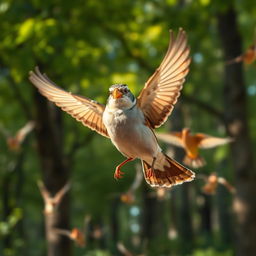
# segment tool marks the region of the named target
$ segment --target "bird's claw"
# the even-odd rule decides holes
[[[147,170],[147,177],[149,178],[153,176],[153,172],[152,168],[151,168]]]
[[[123,178],[124,172],[123,173],[120,169],[116,169],[114,174],[114,178],[117,180]]]

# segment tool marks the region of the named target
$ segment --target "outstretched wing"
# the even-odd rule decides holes
[[[29,76],[29,80],[38,88],[39,92],[53,102],[63,110],[68,113],[78,121],[82,122],[86,126],[104,136],[109,137],[105,126],[102,121],[102,117],[105,107],[104,105],[90,99],[67,92],[60,88],[45,75],[41,74],[38,68],[36,67],[34,72],[30,70]]]
[[[184,146],[181,139],[181,132],[164,133],[160,133],[156,132],[155,134],[156,136],[159,140],[164,142],[165,143],[174,145],[180,147],[184,147]]]
[[[170,41],[168,50],[161,64],[154,74],[149,78],[141,92],[138,98],[138,104],[144,113],[144,114],[150,123],[152,128],[156,128],[162,125],[166,120],[170,114],[180,94],[180,91],[185,80],[185,76],[186,76],[189,70],[189,65],[191,60],[189,57],[189,49],[187,45],[187,39],[185,31],[181,28],[175,40],[172,30],[170,33]]]
[[[199,133],[195,135],[195,137],[199,144],[198,143],[199,148],[205,148],[203,149],[211,148],[222,145],[229,143],[233,141],[233,139],[228,137],[226,138],[220,138],[211,136],[204,134]]]

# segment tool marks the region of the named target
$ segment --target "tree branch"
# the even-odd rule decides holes
[[[32,119],[32,116],[31,109],[24,98],[19,88],[16,84],[14,80],[13,80],[11,76],[8,76],[8,80],[11,87],[13,91],[17,101],[18,101],[27,119],[30,120]]]
[[[183,100],[188,103],[191,103],[197,106],[203,110],[204,110],[210,114],[218,118],[221,122],[225,123],[225,118],[224,113],[219,110],[215,108],[211,105],[201,100],[189,95],[183,93],[182,96],[182,100]]]
[[[91,142],[92,138],[94,137],[94,133],[91,133],[87,134],[82,140],[80,137],[76,136],[76,140],[75,138],[67,154],[66,155],[66,160],[67,158],[69,162],[72,162],[74,156],[78,149],[79,149],[83,146]]]

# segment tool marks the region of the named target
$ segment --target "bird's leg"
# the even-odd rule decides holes
[[[153,176],[154,166],[156,159],[156,157],[153,157],[153,162],[152,160],[151,168],[147,170],[147,177],[152,177]]]
[[[120,171],[122,170],[120,170],[122,166],[126,164],[128,162],[134,160],[134,158],[129,158],[127,159],[117,166],[115,171],[114,176],[115,179],[119,179],[123,177],[121,176],[125,173]]]

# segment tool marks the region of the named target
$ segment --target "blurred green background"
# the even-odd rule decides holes
[[[252,168],[244,168],[232,160],[247,150],[250,156],[255,155],[256,123],[255,117],[256,93],[255,63],[246,66],[239,64],[226,66],[225,62],[230,56],[225,55],[221,37],[221,17],[232,13],[236,22],[230,30],[236,30],[240,38],[229,47],[236,47],[238,54],[242,54],[256,40],[256,6],[253,0],[222,1],[218,0],[136,0],[111,0],[107,1],[93,0],[50,0],[0,0],[0,7],[0,209],[0,255],[10,256],[15,255],[81,255],[96,256],[119,255],[182,255],[205,256],[255,255],[253,240],[255,233],[256,206],[252,204],[254,191],[245,183],[255,181],[255,166],[247,159],[241,159],[241,163],[247,162]],[[201,191],[205,181],[199,179],[166,192],[163,197],[157,196],[156,190],[149,188],[143,180],[130,203],[122,201],[120,196],[129,190],[135,176],[135,163],[129,163],[123,168],[125,175],[121,181],[113,180],[114,167],[125,159],[114,147],[109,140],[93,132],[63,112],[59,111],[37,94],[35,89],[28,80],[28,72],[37,66],[62,88],[105,103],[108,96],[108,87],[115,83],[126,83],[136,96],[144,84],[161,62],[169,43],[169,28],[177,32],[180,26],[187,32],[192,61],[177,107],[167,122],[159,131],[179,130],[184,126],[190,127],[193,132],[200,132],[222,137],[233,134],[229,126],[229,113],[234,107],[227,105],[229,92],[225,91],[225,75],[235,66],[239,66],[244,83],[239,87],[244,94],[241,100],[234,104],[241,104],[241,109],[246,109],[244,120],[246,129],[230,149],[229,145],[202,152],[207,162],[207,166],[194,171],[198,174],[208,175],[214,171],[236,186],[238,192],[234,195],[220,185],[214,195],[206,195]],[[52,244],[45,236],[44,219],[44,203],[37,186],[37,180],[43,180],[52,197],[68,180],[71,184],[69,196],[62,202],[64,208],[57,214],[64,215],[60,227],[69,230],[76,226],[86,234],[85,248],[80,248],[60,234],[59,243]],[[29,120],[35,120],[36,127],[19,146],[11,145],[10,140]],[[119,241],[131,252],[122,252],[117,245]],[[181,160],[183,152],[175,151],[175,159]],[[58,251],[50,254],[48,246],[52,246]],[[236,208],[233,203],[237,197],[240,208]],[[174,149],[161,144],[164,150]],[[246,235],[246,224],[250,229]],[[244,183],[240,185],[241,177]]]

